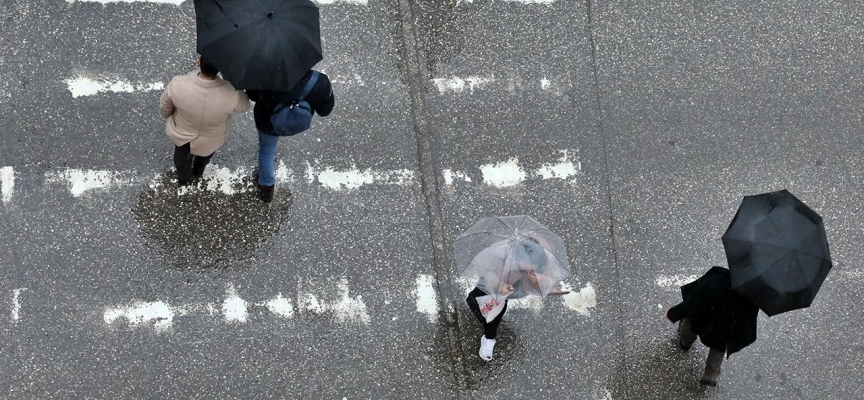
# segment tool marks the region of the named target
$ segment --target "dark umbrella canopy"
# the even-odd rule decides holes
[[[318,8],[309,0],[195,0],[197,28],[197,51],[207,61],[215,65],[221,72],[223,77],[239,89],[289,91],[322,57]]]
[[[745,197],[736,215],[722,238],[728,261],[733,289],[771,316],[784,312],[810,306],[832,266],[822,218],[785,189],[780,191]]]

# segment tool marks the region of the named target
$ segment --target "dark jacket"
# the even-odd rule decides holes
[[[732,290],[729,269],[714,266],[705,275],[681,288],[683,302],[671,308],[668,314],[670,321],[676,322],[684,318],[690,318],[692,332],[698,334],[703,344],[717,351],[726,351],[727,357],[751,344],[756,340],[758,308],[736,292]]]
[[[280,102],[290,103],[296,101],[311,76],[313,71],[309,71],[291,91],[285,92],[254,90],[247,90],[246,92],[250,99],[255,102],[254,117],[256,128],[264,133],[273,134],[273,129],[270,119],[273,111]],[[312,89],[305,99],[310,105],[313,111],[320,116],[327,116],[332,112],[335,102],[335,98],[329,78],[326,74],[319,72],[319,77]]]

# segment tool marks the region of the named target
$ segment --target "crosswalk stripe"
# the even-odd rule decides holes
[[[174,186],[159,173],[142,173],[130,170],[119,171],[69,168],[45,172],[44,184],[65,186],[74,198],[119,187],[137,185],[148,182],[151,189],[158,191],[174,190],[179,197],[204,191],[219,192],[230,195],[255,191],[256,187],[251,177],[252,169],[247,167],[229,168],[211,163],[205,171],[202,180],[196,184],[179,188]],[[324,189],[337,192],[354,190],[369,185],[385,185],[408,186],[417,184],[416,172],[409,169],[383,170],[353,167],[344,169],[323,165],[316,159],[305,162],[305,172],[293,171],[280,160],[276,170],[277,182],[292,184],[302,180],[311,185],[318,184]],[[503,162],[484,164],[477,167],[482,175],[482,184],[502,188],[518,185],[530,179],[543,180],[559,179],[568,182],[575,182],[581,174],[581,163],[568,150],[562,150],[559,160],[543,164],[534,170],[525,169],[514,156]],[[15,186],[15,172],[13,167],[1,167],[0,172],[0,187],[4,204],[11,203]],[[473,182],[468,172],[445,169],[441,172],[447,186]],[[661,287],[667,284],[657,282]]]
[[[2,201],[4,204],[9,202],[12,198],[14,192],[15,182],[15,175],[14,168],[10,166],[0,168],[0,197],[2,197]]]
[[[160,82],[144,83],[133,83],[118,78],[102,77],[93,77],[77,76],[65,80],[67,87],[73,98],[96,95],[102,93],[128,93],[158,91],[164,90],[164,83]]]

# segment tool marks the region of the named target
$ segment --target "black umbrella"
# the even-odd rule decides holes
[[[197,51],[207,61],[215,65],[226,79],[238,89],[248,89],[282,91],[290,91],[300,80],[322,57],[318,8],[309,0],[195,0],[197,27]]]
[[[728,229],[722,237],[731,274],[732,288],[761,309],[769,316],[796,309],[810,306],[832,266],[824,225],[820,216],[786,190],[745,197]]]

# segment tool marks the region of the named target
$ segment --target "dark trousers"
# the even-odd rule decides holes
[[[708,379],[714,381],[716,381],[720,374],[724,356],[725,356],[725,351],[720,351],[710,348],[708,357],[706,361],[706,367],[703,375],[703,379]],[[683,347],[688,348],[694,343],[697,338],[696,334],[692,332],[689,318],[685,318],[679,321],[679,339]]]
[[[189,182],[194,178],[200,178],[211,158],[216,152],[205,157],[201,156],[196,156],[191,154],[191,147],[189,143],[175,147],[174,156],[174,164],[177,171],[178,181],[181,185]]]
[[[481,314],[479,304],[476,298],[487,294],[478,288],[476,288],[471,291],[466,299],[469,308],[483,325],[484,329],[484,336],[488,339],[495,339],[497,334],[497,330],[507,309],[507,303],[506,301],[500,313],[490,322],[486,322],[486,318]]]

